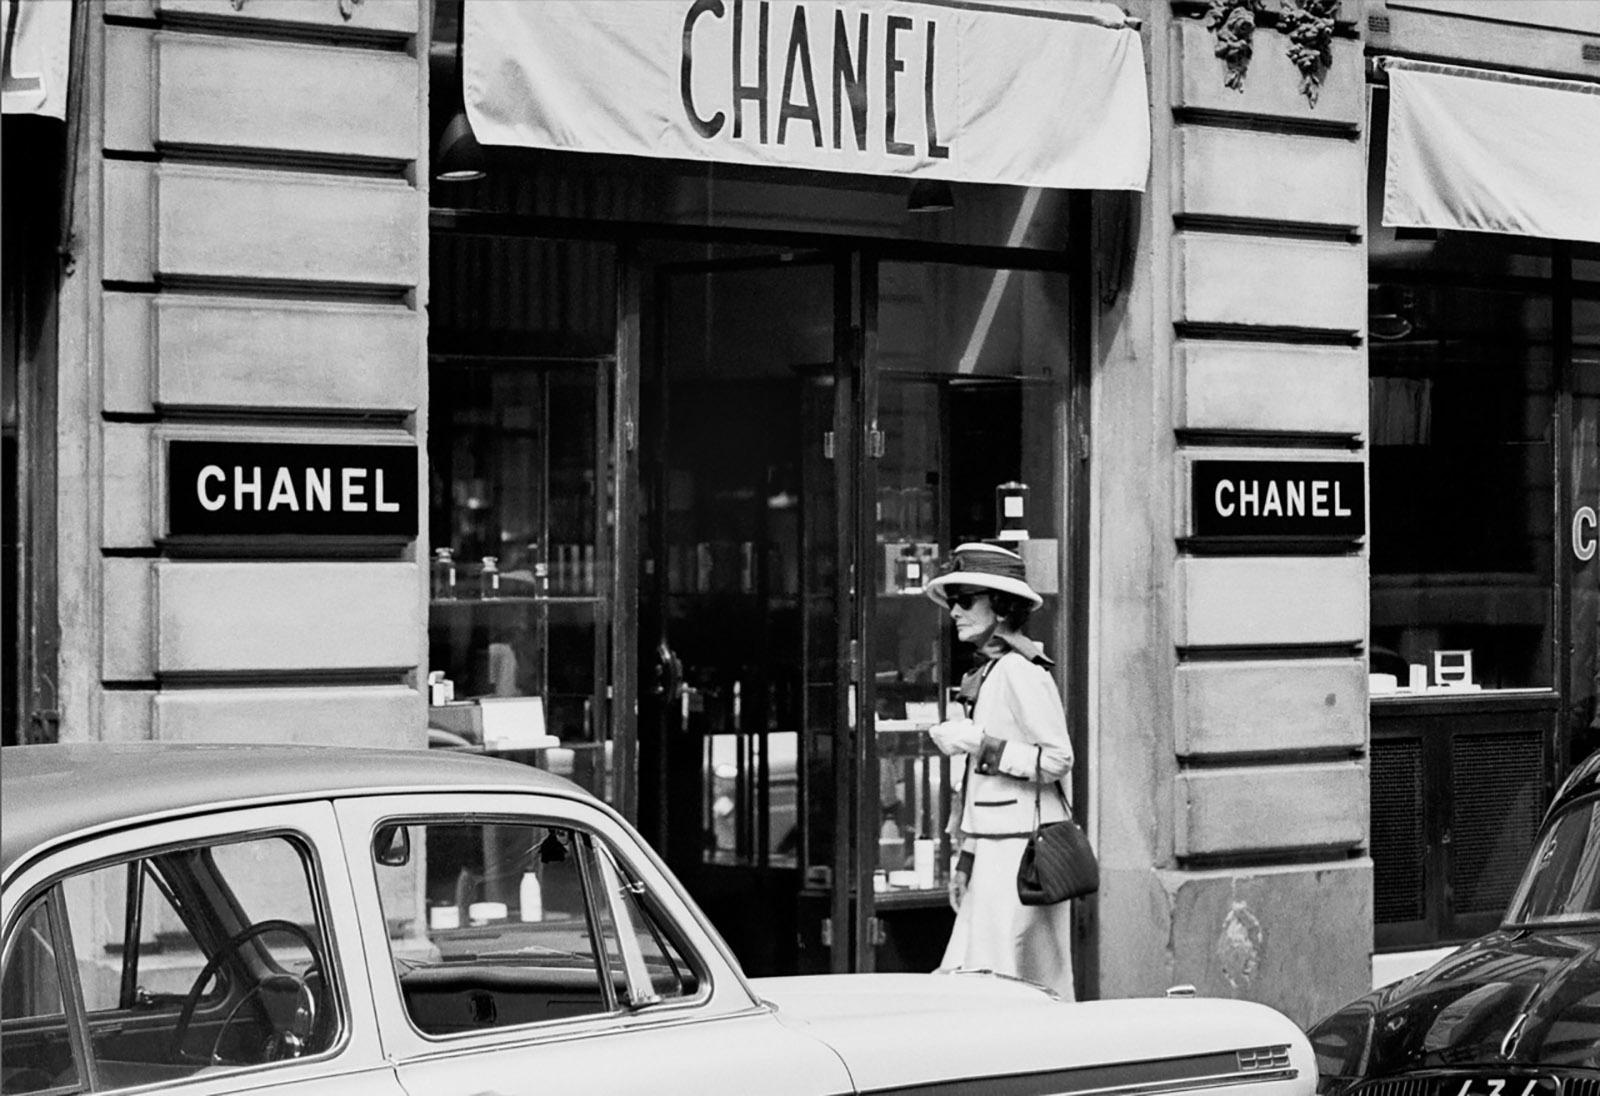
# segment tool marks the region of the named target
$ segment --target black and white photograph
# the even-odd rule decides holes
[[[95,1093],[306,1096],[1600,1096],[1600,0],[0,0],[0,483],[0,1096]]]

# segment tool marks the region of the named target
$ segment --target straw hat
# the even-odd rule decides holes
[[[964,543],[952,551],[950,564],[945,572],[927,584],[925,590],[928,596],[942,607],[948,608],[946,590],[951,587],[990,589],[1016,596],[1028,602],[1031,608],[1038,608],[1044,600],[1026,583],[1024,563],[1021,556],[1008,549],[988,543]]]

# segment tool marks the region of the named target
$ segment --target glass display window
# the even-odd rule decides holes
[[[433,237],[433,262],[451,273],[435,280],[430,333],[430,741],[437,746],[503,753],[540,763],[610,798],[613,730],[611,704],[616,502],[613,409],[615,394],[615,264],[610,246],[557,241],[471,237],[440,232]]]
[[[1595,698],[1600,675],[1600,578],[1591,531],[1600,496],[1600,248],[1499,234],[1391,228],[1379,221],[1385,144],[1385,93],[1374,89],[1371,141],[1368,350],[1369,369],[1371,802],[1375,937],[1379,950],[1430,946],[1469,938],[1493,927],[1504,912],[1555,779],[1600,744]]]
[[[1551,355],[1552,303],[1547,293],[1379,280],[1371,290],[1375,308],[1395,308],[1395,319],[1374,315],[1370,363],[1372,670],[1413,692],[1471,689],[1552,688],[1554,681],[1555,370]]]

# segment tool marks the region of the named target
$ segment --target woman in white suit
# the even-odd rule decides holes
[[[1006,547],[973,542],[954,549],[951,568],[928,584],[927,594],[949,612],[960,639],[977,647],[987,659],[962,681],[965,714],[933,726],[928,733],[945,755],[967,755],[961,805],[948,826],[959,851],[951,875],[950,893],[957,917],[939,970],[987,969],[1046,985],[1068,1000],[1073,999],[1070,903],[1024,907],[1017,896],[1016,875],[1022,852],[1034,828],[1036,804],[1042,823],[1069,816],[1060,782],[1070,770],[1074,759],[1062,701],[1043,650],[1022,632],[1029,615],[1043,600],[1026,582],[1022,558]]]

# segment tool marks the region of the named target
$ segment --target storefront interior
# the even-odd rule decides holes
[[[1074,633],[1076,468],[1065,447],[1084,425],[1072,220],[1083,208],[1062,192],[958,185],[930,202],[894,180],[487,149],[479,178],[433,182],[429,316],[432,597],[430,738],[438,748],[486,749],[572,776],[626,813],[688,886],[752,973],[861,969],[932,969],[948,932],[946,821],[958,772],[925,735],[973,659],[922,588],[957,542],[1011,540],[1046,602],[1028,626],[1070,681],[1083,646]],[[454,42],[454,5],[437,5],[436,43]],[[449,88],[451,51],[435,47],[435,88]],[[443,134],[453,105],[435,94],[434,133]]]

